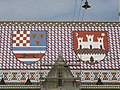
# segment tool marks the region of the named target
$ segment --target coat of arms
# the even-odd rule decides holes
[[[12,37],[13,37],[12,43],[13,42],[12,46],[13,52],[17,59],[27,64],[30,64],[36,61],[40,60],[45,53],[46,51],[46,32],[44,31],[30,31],[22,30],[24,31],[19,30],[17,31],[13,31]]]
[[[76,31],[73,33],[74,41],[74,50],[78,57],[83,61],[91,63],[92,61],[92,63],[94,62],[96,63],[97,61],[97,63],[105,58],[106,55],[108,50],[107,37],[107,35],[105,31]]]

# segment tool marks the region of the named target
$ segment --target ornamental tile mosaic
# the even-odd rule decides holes
[[[32,81],[33,82],[39,82],[40,78],[42,77],[46,77],[48,72],[52,68],[51,65],[55,65],[54,64],[61,53],[64,60],[71,70],[74,75],[74,77],[81,77],[81,81],[84,82],[92,82],[96,81],[100,76],[104,83],[105,82],[120,82],[120,70],[119,72],[120,66],[120,23],[118,22],[46,22],[35,22],[23,21],[25,22],[18,21],[14,22],[10,21],[9,21],[0,22],[0,74],[6,81],[7,82],[25,82],[25,80],[29,77]],[[82,72],[79,71],[82,70]]]
[[[107,82],[107,83],[109,82],[113,82],[118,83],[120,82],[120,78],[119,74],[120,76],[120,71],[118,70],[80,70],[82,71],[78,70],[71,70],[72,73],[75,79],[76,78],[81,79],[81,82],[97,82],[98,78],[101,78],[102,82]],[[42,81],[42,79],[44,80],[47,76],[50,70],[13,70],[15,71],[11,70],[0,70],[0,72],[4,72],[2,74],[3,76],[2,77],[4,78],[5,82],[26,82],[26,81],[28,78],[29,76],[29,79],[33,82],[38,82]]]
[[[52,67],[48,66],[40,66],[43,65],[53,65],[57,59],[58,56],[61,52],[64,59],[70,67],[72,69],[119,69],[120,61],[120,41],[119,43],[120,35],[120,23],[116,22],[0,22],[0,39],[1,37],[0,44],[0,56],[2,60],[0,63],[2,65],[1,69],[49,69]],[[74,36],[76,35],[72,35],[75,33],[78,37],[79,39],[83,37],[83,43],[81,47],[85,47],[79,53],[79,47],[78,50],[79,55],[77,55],[75,50],[78,49],[76,48],[78,47],[73,45],[76,43],[77,46],[78,40],[75,43]],[[20,49],[25,51],[26,49],[28,53],[28,54],[32,53],[30,57],[26,54],[24,54],[24,51],[18,51],[17,55],[14,51],[15,50],[20,47],[13,48],[11,47],[18,42],[22,42],[22,47],[24,43],[28,47],[24,47]],[[39,35],[37,34],[42,35],[39,37],[44,37],[45,35],[46,40],[46,44],[44,43],[45,39],[38,41],[34,42],[38,44],[32,44],[32,40],[30,40],[31,36],[29,35]],[[92,42],[90,41],[86,41],[86,36],[94,42],[88,49],[87,42]],[[39,52],[41,53],[38,55],[39,51],[34,52],[29,52],[28,50],[33,50],[37,49],[38,50],[37,48],[39,48],[39,50],[44,50]],[[16,36],[15,38],[15,33],[19,34],[17,33],[22,33],[18,41]],[[38,47],[34,48],[33,47],[29,47],[29,45],[31,45],[35,47],[35,45],[40,47]],[[41,48],[42,46],[46,46],[46,51],[44,54],[45,48]],[[24,37],[25,36],[28,35],[28,40],[26,36],[24,41],[23,39]],[[97,42],[102,42],[98,44],[100,46],[96,46]],[[88,52],[91,51],[92,55]],[[95,62],[93,63],[88,63],[90,62]],[[14,40],[16,37],[16,41]],[[96,41],[97,37],[98,41]],[[79,57],[82,56],[82,58]],[[40,33],[43,32],[42,34]],[[20,43],[18,44],[21,45]],[[87,55],[88,57],[85,56]],[[28,60],[29,57],[29,62]]]

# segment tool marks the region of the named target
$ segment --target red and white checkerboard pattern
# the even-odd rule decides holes
[[[26,46],[30,46],[30,31],[13,31],[13,36],[12,34],[13,38],[13,47],[17,47],[17,46],[21,47]]]

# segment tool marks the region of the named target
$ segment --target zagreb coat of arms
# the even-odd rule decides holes
[[[97,62],[97,63],[105,58],[106,55],[108,50],[107,37],[107,33],[104,31],[75,31],[74,33],[73,31],[74,46],[74,50],[77,55],[78,56],[80,60],[91,63],[91,62],[94,63],[92,62]]]

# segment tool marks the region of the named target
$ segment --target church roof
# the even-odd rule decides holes
[[[38,69],[36,70],[43,69],[47,69],[47,70],[51,69],[51,66],[48,65],[55,65],[54,64],[58,56],[59,52],[62,52],[64,60],[70,65],[74,65],[69,67],[72,69],[80,69],[78,68],[85,69],[108,69],[118,69],[119,67],[118,62],[119,62],[118,56],[119,48],[119,35],[118,35],[120,24],[119,22],[96,22],[91,21],[89,22],[83,22],[75,21],[77,22],[69,21],[2,21],[0,22],[1,34],[1,57],[2,55],[1,60],[2,58],[1,67],[3,69],[13,69],[11,70],[19,69],[23,70],[24,69]],[[79,58],[76,55],[74,51],[73,38],[73,32],[76,32],[74,31],[86,32],[95,31],[93,32],[106,31],[107,33],[107,35],[109,47],[110,48],[109,53],[105,59],[105,60],[102,61],[102,67],[100,63],[98,63],[97,68],[95,65],[91,66],[86,64],[87,63],[81,62],[85,64],[84,65],[80,67],[78,66],[73,66],[75,65],[79,65],[79,61],[78,63]],[[17,31],[18,30],[34,31],[38,31],[42,30],[47,32],[47,39],[46,44],[47,42],[46,49],[47,47],[46,52],[42,58],[38,59],[39,60],[29,65],[27,65],[16,58],[11,48],[12,40],[11,33],[12,35],[13,31]],[[110,58],[111,58],[108,62],[107,57]],[[97,52],[103,53],[103,51],[99,51]],[[80,54],[83,51],[79,51]],[[40,66],[42,65],[46,65],[48,66]],[[110,62],[112,65],[112,66],[109,64]],[[86,53],[88,52],[86,49]],[[113,49],[114,47],[115,49],[115,50]],[[95,52],[97,51],[92,51]],[[115,62],[116,62],[118,63],[114,63]]]

